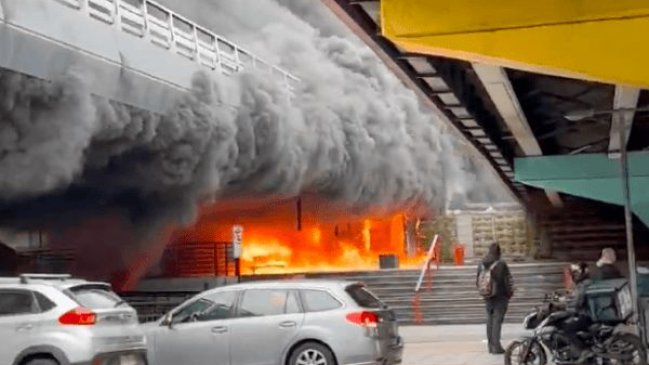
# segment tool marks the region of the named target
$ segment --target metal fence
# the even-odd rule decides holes
[[[235,276],[236,266],[235,260],[232,257],[232,246],[230,242],[214,242],[207,241],[203,242],[183,242],[179,244],[172,244],[165,251],[162,262],[162,277],[202,277]]]
[[[141,323],[152,322],[157,320],[170,311],[198,292],[122,292],[118,294],[138,311],[138,318]]]

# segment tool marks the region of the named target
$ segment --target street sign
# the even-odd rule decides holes
[[[241,257],[242,251],[242,247],[243,227],[238,225],[234,225],[232,228],[232,236],[233,254],[233,258],[238,259]]]

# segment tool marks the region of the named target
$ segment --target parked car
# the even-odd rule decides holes
[[[112,291],[110,284],[73,279],[68,275],[25,274],[18,277],[0,278],[0,365],[69,365],[73,364],[134,365],[146,364],[146,347],[144,334],[137,320],[137,312]]]
[[[307,281],[264,282],[248,283],[208,290],[186,301],[156,322],[146,325],[149,362],[156,365],[347,365],[391,365],[400,363],[403,347],[394,313],[361,284],[341,281]]]

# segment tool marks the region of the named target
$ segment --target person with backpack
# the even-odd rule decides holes
[[[501,259],[501,249],[498,243],[492,243],[486,255],[478,267],[478,272],[476,282],[480,295],[484,298],[486,307],[487,317],[487,330],[488,348],[490,354],[503,354],[505,351],[501,343],[501,334],[502,326],[509,302],[514,293],[514,283],[507,263]]]

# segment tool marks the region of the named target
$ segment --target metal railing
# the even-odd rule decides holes
[[[198,25],[165,7],[153,1],[145,0],[53,0],[83,12],[92,18],[105,23],[131,35],[148,41],[155,45],[173,52],[195,62],[208,69],[226,76],[248,69],[255,69],[272,76],[293,96],[296,88],[300,80],[296,77],[276,66],[272,66],[260,58],[218,35]]]
[[[413,321],[418,324],[424,324],[424,316],[421,310],[420,293],[425,276],[428,275],[428,290],[432,289],[432,264],[435,263],[436,267],[434,268],[438,269],[441,261],[441,248],[438,235],[435,235],[428,250],[426,259],[423,265],[415,288],[412,302],[413,316]]]
[[[177,244],[172,244],[165,250],[162,261],[163,265],[163,270],[162,277],[195,277],[218,276],[234,276],[236,267],[234,259],[232,258],[231,243],[227,242],[184,242]]]
[[[21,270],[28,271],[43,271],[51,273],[57,272],[64,273],[70,272],[73,268],[77,257],[77,249],[68,247],[66,248],[40,248],[21,251],[20,254],[24,259],[24,264]]]
[[[191,291],[187,292],[121,292],[117,294],[137,310],[139,322],[143,323],[152,322],[157,320],[170,311],[194,295],[198,294],[198,291]]]
[[[436,268],[439,268],[440,260],[441,246],[439,246],[439,236],[435,235],[432,242],[427,255],[426,260],[422,267],[414,292],[417,293],[421,290],[424,278],[426,274],[431,275],[431,268],[433,261],[436,265]]]

